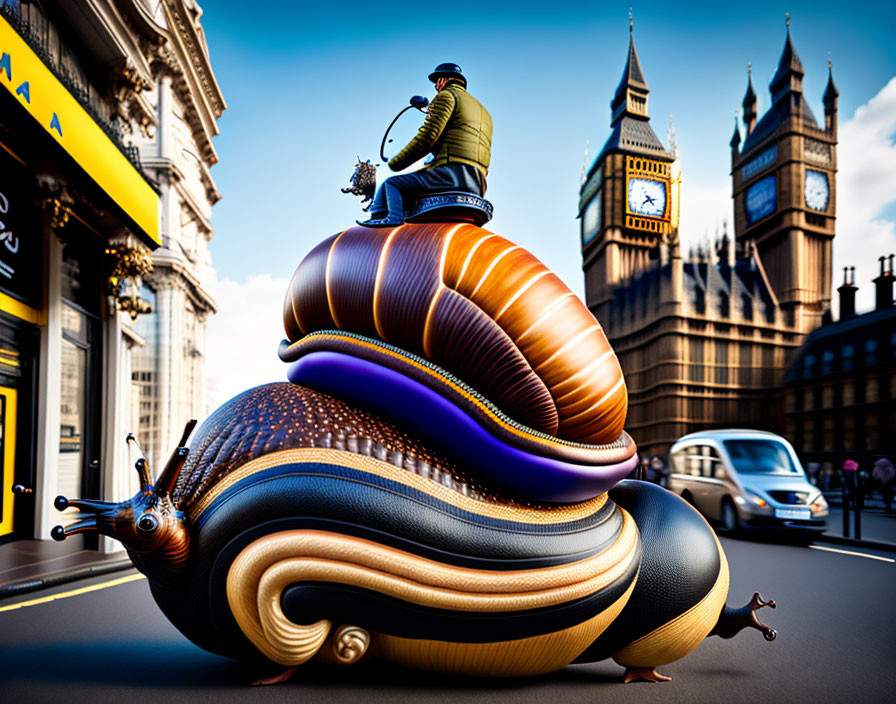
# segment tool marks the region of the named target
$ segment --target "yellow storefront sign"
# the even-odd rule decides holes
[[[29,47],[4,17],[0,16],[0,82],[32,116],[143,231],[150,239],[159,244],[158,195],[93,119]]]

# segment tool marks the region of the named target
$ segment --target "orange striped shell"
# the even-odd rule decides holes
[[[621,435],[627,408],[627,393],[620,366],[598,322],[578,298],[532,254],[501,237],[470,224],[440,223],[436,224],[406,224],[390,230],[353,227],[320,243],[300,264],[291,281],[284,308],[284,326],[290,343],[317,330],[337,329],[377,338],[421,355],[467,382],[511,417],[534,428],[567,440],[593,444],[611,443]]]

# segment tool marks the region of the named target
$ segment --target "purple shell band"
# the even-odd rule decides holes
[[[504,488],[516,495],[537,501],[570,503],[584,501],[610,489],[638,465],[637,454],[620,463],[605,465],[588,465],[572,463],[528,453],[498,440],[459,407],[428,387],[404,375],[366,360],[331,351],[316,351],[308,354],[290,365],[288,375],[290,381],[375,409],[447,454],[464,469],[481,477],[484,482]]]

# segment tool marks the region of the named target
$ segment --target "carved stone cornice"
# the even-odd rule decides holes
[[[197,6],[184,0],[165,0],[159,5],[168,26],[166,43],[153,49],[153,60],[172,77],[172,86],[185,106],[187,119],[203,159],[210,165],[216,163],[218,158],[211,141],[218,133],[216,121],[225,108],[223,97],[214,77],[201,28],[198,21],[200,13]]]
[[[164,30],[154,19],[140,0],[115,0],[116,5],[132,30],[151,45],[159,44],[166,41]]]
[[[218,133],[215,117],[210,111],[208,103],[203,94],[192,87],[190,77],[192,73],[194,86],[199,87],[194,74],[186,60],[181,60],[180,54],[184,53],[179,36],[173,33],[171,39],[154,47],[152,51],[152,64],[156,75],[165,74],[171,77],[172,88],[184,105],[186,118],[203,159],[210,164],[217,163],[218,158],[211,139]]]
[[[225,108],[223,96],[211,70],[210,61],[203,32],[199,23],[201,12],[195,3],[189,2],[193,6],[192,12],[186,8],[187,3],[182,0],[167,0],[167,6],[170,10],[170,15],[174,22],[174,27],[191,61],[191,65],[194,70],[215,118],[219,118]]]

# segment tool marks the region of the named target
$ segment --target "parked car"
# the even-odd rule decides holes
[[[670,449],[669,490],[680,495],[695,506],[708,520],[718,522],[730,533],[742,527],[758,527],[797,529],[807,531],[824,531],[828,506],[821,491],[809,482],[793,448],[785,439],[775,434],[761,431],[730,429],[698,432],[681,437]]]

